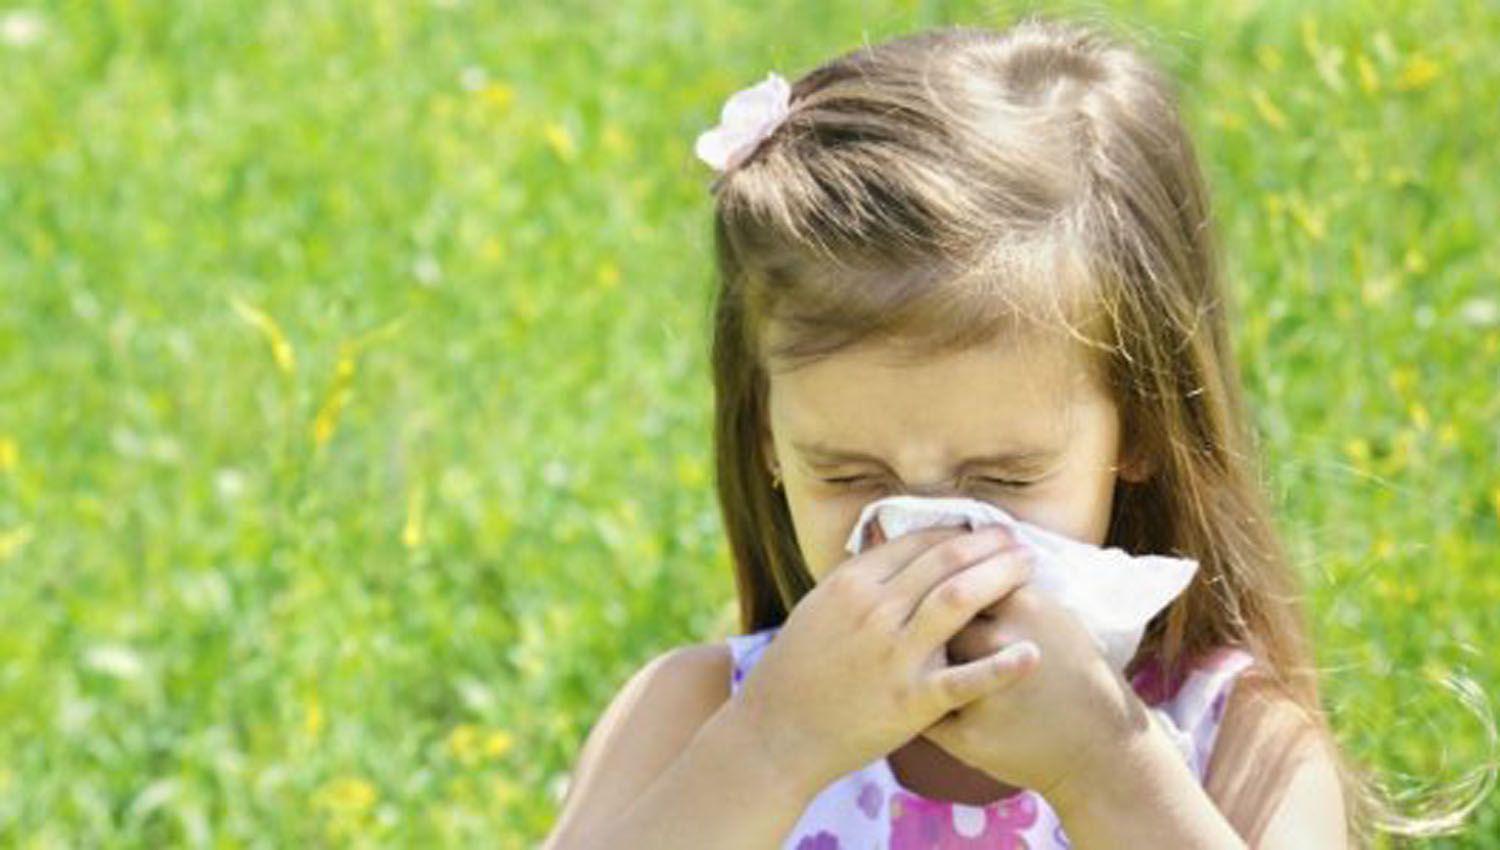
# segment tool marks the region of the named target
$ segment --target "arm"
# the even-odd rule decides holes
[[[1150,732],[1121,749],[1116,769],[1102,771],[1102,781],[1089,780],[1085,788],[1058,788],[1053,803],[1075,848],[1162,846],[1193,848],[1253,848],[1257,850],[1322,850],[1348,846],[1339,776],[1332,756],[1294,704],[1254,677],[1248,676],[1233,689],[1202,787],[1153,723]]]
[[[1163,730],[1154,722],[1149,722],[1111,753],[1109,765],[1051,789],[1047,796],[1075,850],[1108,850],[1147,847],[1171,847],[1186,850],[1246,850],[1247,846],[1217,808]]]
[[[776,769],[728,694],[729,658],[722,643],[676,649],[653,660],[630,680],[600,718],[584,747],[559,820],[543,850],[591,850],[616,847],[762,849],[777,844],[787,835],[817,790]]]

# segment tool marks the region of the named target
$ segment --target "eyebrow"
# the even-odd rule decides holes
[[[1027,468],[1055,458],[1061,453],[1051,448],[1024,448],[1019,450],[967,457],[959,463],[963,467],[983,466],[997,466],[1013,468]],[[794,440],[791,445],[811,462],[829,464],[856,461],[869,461],[885,466],[884,461],[872,454],[838,449],[816,441],[804,442]]]

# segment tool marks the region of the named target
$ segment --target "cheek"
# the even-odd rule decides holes
[[[1112,490],[1106,490],[1101,494],[1092,482],[1058,482],[1057,486],[1048,488],[1000,506],[1019,519],[1071,539],[1101,546],[1107,534]]]
[[[844,545],[867,499],[833,499],[823,496],[788,490],[789,506],[803,559],[813,579],[818,581],[835,567],[852,556],[844,549]]]

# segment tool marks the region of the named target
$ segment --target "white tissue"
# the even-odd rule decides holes
[[[1118,548],[1102,548],[1062,536],[1014,518],[998,507],[974,499],[892,496],[866,504],[844,548],[855,555],[863,549],[870,523],[878,522],[887,541],[914,530],[935,526],[965,526],[971,529],[999,523],[1036,556],[1030,585],[1053,596],[1064,607],[1076,615],[1094,639],[1107,662],[1121,675],[1138,647],[1148,621],[1186,588],[1198,566],[1194,559],[1150,555],[1134,556]]]

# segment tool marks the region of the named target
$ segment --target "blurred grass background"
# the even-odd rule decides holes
[[[0,8],[0,845],[26,847],[534,846],[548,831],[582,739],[613,692],[646,659],[674,645],[718,638],[733,626],[731,574],[710,484],[708,171],[690,152],[728,94],[777,70],[789,77],[860,43],[939,23],[1006,24],[1024,8],[960,2],[428,2],[75,2]],[[1500,10],[1481,0],[1422,5],[1151,1],[1084,8],[1150,40],[1154,56],[1180,78],[1225,237],[1241,355],[1274,499],[1311,594],[1327,701],[1346,745],[1404,791],[1456,781],[1487,754],[1483,726],[1439,681],[1460,673],[1492,693],[1500,676],[1500,391],[1500,181]],[[1463,834],[1433,847],[1500,848],[1500,820],[1493,795]]]

